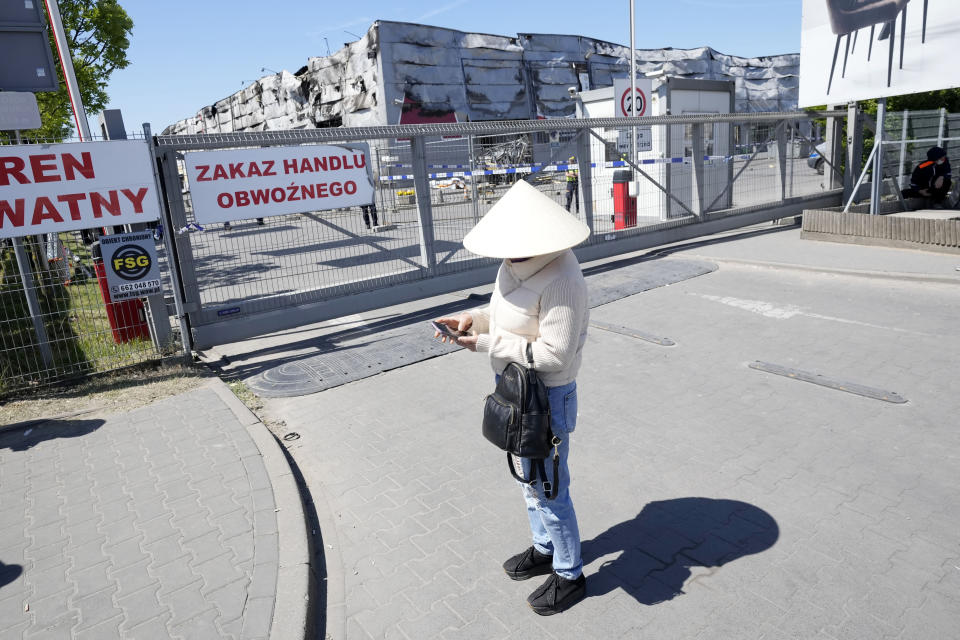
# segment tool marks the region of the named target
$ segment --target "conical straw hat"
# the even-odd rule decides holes
[[[523,258],[551,253],[575,246],[587,238],[590,232],[588,227],[558,204],[526,182],[522,180],[513,185],[465,237],[463,243],[468,250],[478,255],[497,258]]]

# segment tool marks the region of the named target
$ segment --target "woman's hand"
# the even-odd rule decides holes
[[[466,312],[454,316],[442,317],[434,321],[446,325],[455,331],[464,332],[468,331],[473,323],[472,315]],[[439,338],[443,342],[457,342],[459,345],[459,340],[452,337],[443,335],[439,331],[435,331],[434,338]],[[470,350],[475,350],[476,339],[474,337],[474,348]],[[471,336],[464,336],[460,339],[466,338]],[[466,348],[470,348],[463,344],[460,344]]]
[[[469,351],[476,352],[477,346],[478,336],[472,335],[467,335],[457,338],[455,341],[458,345],[469,350]]]

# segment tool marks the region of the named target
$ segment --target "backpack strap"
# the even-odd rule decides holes
[[[545,496],[548,500],[552,500],[557,497],[560,483],[559,466],[560,461],[558,448],[561,441],[554,436],[553,475],[553,484],[547,480],[545,465],[543,460],[537,460],[537,465],[544,479],[543,486]],[[533,470],[533,463],[531,467]]]
[[[556,443],[553,459],[553,482],[549,482],[543,459],[531,460],[531,471],[529,479],[525,479],[516,472],[512,461],[511,454],[507,451],[507,458],[508,468],[512,476],[519,482],[533,486],[536,483],[538,474],[543,477],[543,489],[546,499],[551,500],[556,499],[558,492],[560,483],[559,468],[559,456],[558,449],[559,443]]]

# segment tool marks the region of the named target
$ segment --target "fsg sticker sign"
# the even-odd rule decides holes
[[[137,232],[104,236],[100,238],[101,251],[111,300],[116,301],[143,297],[160,293],[162,288],[154,238],[151,231]]]

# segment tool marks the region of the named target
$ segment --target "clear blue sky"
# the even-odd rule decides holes
[[[276,0],[272,2],[181,0],[119,0],[135,23],[128,53],[130,67],[114,72],[108,90],[111,108],[121,108],[127,130],[139,130],[142,123],[150,121],[155,132],[236,91],[267,73],[260,69],[295,71],[307,63],[308,58],[335,51],[356,38],[348,32],[362,36],[375,19],[420,23],[459,30],[511,36],[520,33],[574,34],[629,45],[629,0],[518,2],[514,0],[439,0],[433,3],[405,0],[311,1]],[[637,48],[710,46],[723,53],[747,57],[800,52],[801,0],[635,0]]]

